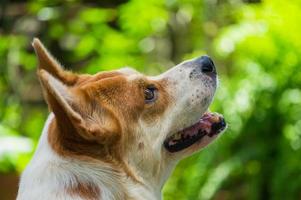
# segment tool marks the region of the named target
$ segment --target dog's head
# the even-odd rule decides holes
[[[63,70],[56,60],[48,53],[39,40],[35,39],[33,43],[39,62],[38,73],[46,100],[55,117],[49,128],[48,141],[56,152],[63,156],[86,160],[91,162],[99,160],[106,162],[141,182],[146,182],[160,188],[163,184],[178,160],[195,152],[206,146],[215,139],[226,126],[223,117],[218,114],[208,112],[207,110],[213,98],[217,83],[216,69],[211,59],[206,56],[184,62],[172,68],[159,76],[149,77],[129,68],[114,71],[98,73],[94,75],[82,74],[76,74]]]

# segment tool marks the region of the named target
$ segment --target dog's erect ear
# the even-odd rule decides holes
[[[42,86],[44,96],[50,109],[55,115],[57,123],[62,131],[66,134],[71,133],[77,133],[87,140],[96,140],[101,143],[107,143],[112,140],[118,131],[118,127],[114,120],[114,117],[107,110],[96,109],[96,111],[102,112],[97,115],[99,120],[89,120],[93,116],[90,116],[95,110],[90,109],[88,104],[85,104],[84,95],[81,90],[77,88],[76,83],[79,76],[70,72],[63,70],[56,60],[54,59],[38,39],[34,39],[33,43],[39,62],[39,67],[37,72]]]
[[[82,118],[79,113],[76,112],[72,106],[75,102],[73,101],[76,99],[74,95],[70,90],[67,85],[66,85],[59,80],[57,79],[44,69],[40,69],[39,71],[38,69],[38,74],[43,89],[43,93],[46,100],[51,110],[53,111],[59,122],[64,121],[65,123],[67,118],[68,120],[70,123],[79,122],[83,119]]]
[[[78,76],[68,71],[63,70],[62,66],[58,63],[56,59],[52,56],[40,41],[39,39],[35,38],[34,39],[32,43],[32,44],[38,58],[38,70],[42,69],[46,71],[52,75],[52,76],[68,85],[70,85],[75,84],[78,78]]]
[[[73,104],[69,100],[73,99],[72,94],[69,90],[67,85],[74,85],[76,79],[76,75],[64,70],[61,66],[46,49],[39,39],[35,38],[32,43],[38,59],[38,67],[37,74],[40,80],[42,87],[44,96],[46,101],[49,107],[54,113],[59,122],[63,122],[67,124],[72,122],[72,120],[80,120],[81,118],[79,114],[74,111],[71,106]]]
[[[78,90],[74,87],[66,85],[46,71],[42,69],[38,71],[38,73],[43,90],[44,95],[47,102],[50,108],[53,112],[56,118],[57,123],[60,127],[61,131],[65,134],[72,132],[72,134],[77,133],[85,139],[88,140],[94,140],[102,144],[106,143],[108,144],[116,139],[116,136],[119,132],[119,127],[114,118],[108,111],[104,110],[97,109],[93,112],[98,112],[97,117],[91,116],[91,112],[89,106],[83,103],[84,98],[80,90]],[[92,121],[91,117],[96,117]]]

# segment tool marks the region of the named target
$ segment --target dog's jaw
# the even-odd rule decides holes
[[[218,78],[216,74],[206,74],[197,70],[200,66],[197,59],[186,61],[178,65],[156,78],[159,79],[168,79],[168,89],[170,94],[172,94],[173,104],[167,112],[170,113],[165,117],[167,118],[164,123],[166,126],[161,133],[163,136],[163,140],[180,131],[197,123],[205,112],[206,112],[213,99],[218,82]],[[204,147],[217,137],[211,137],[198,142],[198,144],[181,152],[170,154],[176,159],[181,159]]]

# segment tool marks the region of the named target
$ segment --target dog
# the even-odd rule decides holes
[[[87,74],[77,74],[63,69],[39,40],[35,38],[32,43],[38,59],[38,68],[37,72],[42,88],[43,94],[51,112],[43,129],[36,152],[21,177],[17,200],[52,200],[56,199],[67,200],[154,200],[162,198],[161,189],[179,160],[200,150],[216,139],[226,127],[226,122],[221,114],[208,112],[208,108],[213,98],[218,83],[216,69],[213,62],[208,56],[204,56],[182,62],[159,76],[146,76],[130,68],[123,68],[119,70],[98,73],[93,75]]]

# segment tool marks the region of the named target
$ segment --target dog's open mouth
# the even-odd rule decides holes
[[[164,145],[166,149],[170,152],[177,152],[187,148],[199,141],[205,136],[213,137],[223,131],[226,127],[226,123],[222,115],[221,115],[217,113],[206,112],[200,119],[197,123],[180,131],[169,137],[164,141]]]

